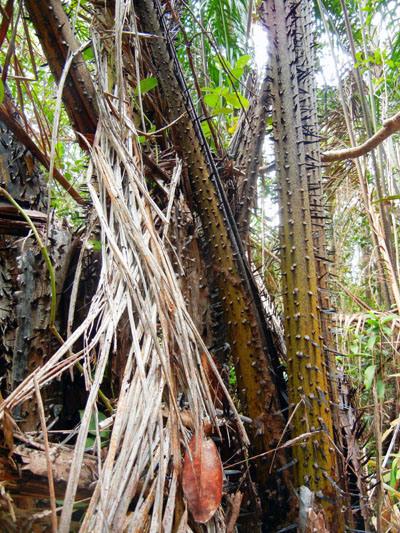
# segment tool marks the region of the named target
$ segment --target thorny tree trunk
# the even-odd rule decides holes
[[[1,337],[0,344],[4,359],[2,365],[2,375],[8,375],[3,385],[3,391],[6,395],[17,387],[29,373],[40,367],[57,345],[53,335],[48,331],[51,293],[48,271],[38,245],[29,228],[19,213],[3,198],[0,203],[0,215],[4,223],[0,232],[1,249],[0,260],[0,275],[2,279],[0,318]],[[13,134],[7,127],[0,123],[0,184],[45,230],[47,203],[45,183],[31,154],[15,138]],[[69,228],[55,220],[50,220],[49,248],[55,270],[57,287],[62,288],[70,261],[72,241]],[[38,422],[35,402],[27,402],[13,414],[24,430],[36,430]],[[61,398],[49,398],[49,402],[57,412]]]
[[[242,241],[246,243],[249,237],[251,211],[256,203],[257,183],[262,157],[262,152],[266,128],[266,120],[270,106],[270,83],[266,76],[262,82],[260,88],[251,88],[254,92],[250,100],[249,109],[243,113],[234,138],[229,149],[229,155],[235,166],[232,172],[238,174],[234,181],[235,197],[233,202],[231,202],[234,215]]]
[[[139,17],[142,31],[164,37],[148,41],[156,76],[168,106],[168,118],[171,122],[180,118],[179,123],[172,128],[177,151],[184,161],[187,174],[186,193],[202,224],[203,240],[206,251],[206,262],[212,265],[213,286],[218,290],[218,297],[221,307],[226,340],[229,344],[232,358],[235,364],[239,395],[244,409],[254,422],[254,450],[265,451],[276,446],[284,427],[278,399],[278,393],[266,354],[274,350],[270,334],[266,336],[264,318],[260,313],[260,306],[250,298],[257,298],[256,291],[249,293],[253,283],[237,240],[221,190],[215,168],[210,165],[200,132],[187,117],[187,104],[182,95],[184,88],[180,86],[176,76],[177,63],[172,61],[165,40],[166,35],[162,33],[156,9],[152,0],[134,2]],[[261,497],[273,505],[268,512],[277,517],[278,507],[276,478],[268,472],[272,462],[266,457],[259,481],[266,491]],[[279,464],[275,462],[274,471]],[[226,229],[231,227],[231,233]]]
[[[313,243],[316,269],[322,333],[324,348],[324,355],[328,373],[328,387],[332,413],[335,441],[339,451],[336,456],[341,487],[345,494],[349,494],[348,478],[343,454],[344,448],[342,429],[342,422],[346,415],[340,412],[338,373],[336,366],[334,340],[331,330],[332,325],[331,320],[332,312],[330,299],[329,270],[328,264],[325,222],[329,215],[324,203],[321,163],[320,142],[316,95],[314,67],[315,63],[314,50],[315,46],[313,33],[314,27],[313,6],[312,2],[303,2],[293,9],[292,16],[295,21],[295,25],[292,30],[292,35],[296,57],[296,67],[305,157],[305,170],[307,178]],[[347,495],[346,503],[348,526],[354,522],[350,508],[350,502]]]
[[[289,400],[293,419],[292,427],[295,436],[301,435],[306,429],[320,432],[294,449],[293,453],[296,460],[295,473],[295,486],[309,488],[318,502],[324,509],[326,526],[338,532],[343,530],[338,493],[333,481],[336,477],[336,463],[333,442],[334,438],[332,416],[329,399],[328,372],[324,357],[317,275],[314,248],[305,144],[302,123],[302,105],[296,65],[296,19],[309,11],[307,0],[296,4],[290,1],[280,2],[264,2],[265,18],[272,44],[271,65],[273,104],[273,123],[279,184],[281,223],[281,258],[284,298],[285,327],[288,355]],[[304,24],[310,23],[305,19]]]
[[[364,498],[366,490],[359,462],[360,451],[351,429],[355,430],[354,417],[350,403],[350,399],[346,397],[347,389],[342,372],[336,367],[334,338],[331,331],[332,325],[332,313],[330,297],[329,271],[327,254],[326,233],[326,220],[330,218],[324,202],[323,185],[322,181],[319,127],[318,123],[314,68],[315,62],[314,58],[313,19],[313,4],[307,3],[298,5],[297,10],[302,9],[302,17],[295,13],[296,27],[293,37],[295,42],[297,78],[299,88],[302,128],[305,146],[305,160],[309,192],[312,228],[322,326],[325,351],[325,359],[328,371],[328,381],[334,427],[335,441],[339,451],[336,455],[338,467],[338,484],[343,491],[343,502],[346,509],[346,525],[354,527],[354,518],[350,500],[356,502],[355,506],[360,509],[364,519],[366,515]]]

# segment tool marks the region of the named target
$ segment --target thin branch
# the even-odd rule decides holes
[[[365,155],[375,148],[390,136],[399,131],[400,131],[400,112],[392,117],[384,121],[382,128],[378,131],[361,145],[339,150],[325,152],[321,156],[321,160],[324,162],[328,162],[339,161],[347,159],[354,159],[359,157]]]

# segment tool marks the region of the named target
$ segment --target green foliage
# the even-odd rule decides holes
[[[387,366],[391,364],[392,354],[390,343],[388,342],[392,336],[393,324],[400,318],[395,314],[379,315],[371,311],[365,321],[362,330],[356,326],[351,338],[349,355],[350,359],[348,370],[352,376],[356,384],[359,379],[367,394],[371,391],[372,387],[376,387],[377,396],[380,401],[383,401],[385,397],[385,370]],[[354,358],[359,358],[359,363],[353,365],[350,360]],[[361,368],[361,375],[358,373]]]
[[[97,414],[92,414],[89,424],[88,436],[86,440],[85,447],[87,449],[92,449],[95,444],[97,436],[97,428],[99,423],[103,422],[107,418],[105,414],[99,411],[98,410]],[[99,431],[100,441],[100,446],[103,447],[106,445],[109,439],[111,431],[108,429]],[[79,412],[81,420],[85,411],[81,410]]]
[[[202,90],[205,94],[204,99],[205,104],[209,107],[215,120],[215,125],[224,125],[227,138],[234,133],[236,127],[239,110],[247,109],[249,105],[249,101],[240,91],[241,87],[239,83],[244,74],[245,69],[251,58],[250,55],[244,54],[239,57],[233,67],[227,59],[216,56],[216,64],[221,74],[220,79],[222,84],[215,86],[214,84],[209,86],[203,87]],[[203,123],[203,130],[207,138],[211,141],[211,133],[207,123]]]
[[[158,86],[158,80],[154,77],[148,77],[141,80],[140,81],[137,88],[135,90],[135,95],[139,94],[143,95],[150,91],[156,87]]]
[[[48,66],[46,58],[41,53],[41,48],[35,33],[29,21],[27,21],[30,37],[35,54],[33,59],[29,51],[28,43],[22,24],[18,28],[15,40],[15,52],[18,62],[10,61],[7,82],[7,86],[15,103],[24,113],[28,121],[32,123],[35,134],[34,141],[46,155],[50,154],[51,137],[55,113],[57,86]],[[58,139],[56,146],[56,155],[55,160],[56,168],[79,190],[81,185],[84,181],[89,156],[80,149],[65,110],[62,106],[61,112]],[[51,185],[51,206],[55,209],[58,216],[66,218],[71,225],[78,226],[82,223],[83,211],[69,195],[54,179]],[[90,36],[89,24],[79,17],[75,17],[75,11],[78,6],[78,1],[68,3],[67,11],[75,22],[75,29],[79,39],[86,42]],[[84,53],[84,57],[90,64],[93,60],[93,51],[90,46]],[[0,51],[0,64],[4,64],[8,46],[3,46]],[[86,0],[79,3],[81,9],[89,9],[89,4]],[[0,104],[3,98],[4,86],[0,80]],[[11,37],[12,27],[8,31],[7,40]],[[43,168],[43,175],[47,174]]]
[[[246,39],[246,28],[248,13],[248,2],[244,0],[210,0],[202,3],[192,0],[181,14],[181,22],[185,29],[189,43],[183,42],[182,36],[178,35],[177,53],[190,85],[192,74],[187,55],[186,45],[190,44],[190,51],[199,83],[204,89],[204,101],[210,109],[214,127],[224,144],[227,144],[235,129],[240,109],[245,109],[248,105],[243,82],[244,73],[251,59],[250,55],[246,53],[247,44]],[[204,133],[211,144],[213,140],[208,123],[204,121],[202,125]],[[194,100],[198,99],[198,95],[193,91]]]

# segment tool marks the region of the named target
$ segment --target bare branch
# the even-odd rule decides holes
[[[339,161],[347,159],[354,159],[359,157],[365,155],[375,148],[391,135],[399,131],[400,131],[400,112],[383,122],[383,127],[379,130],[371,137],[361,145],[345,149],[325,152],[321,156],[322,162],[328,162]]]

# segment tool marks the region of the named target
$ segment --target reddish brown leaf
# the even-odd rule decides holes
[[[213,441],[202,436],[198,436],[194,435],[189,444],[190,454],[188,449],[185,454],[182,476],[183,491],[190,511],[196,522],[205,523],[212,517],[220,504],[222,496],[223,476],[222,463],[217,449]]]

